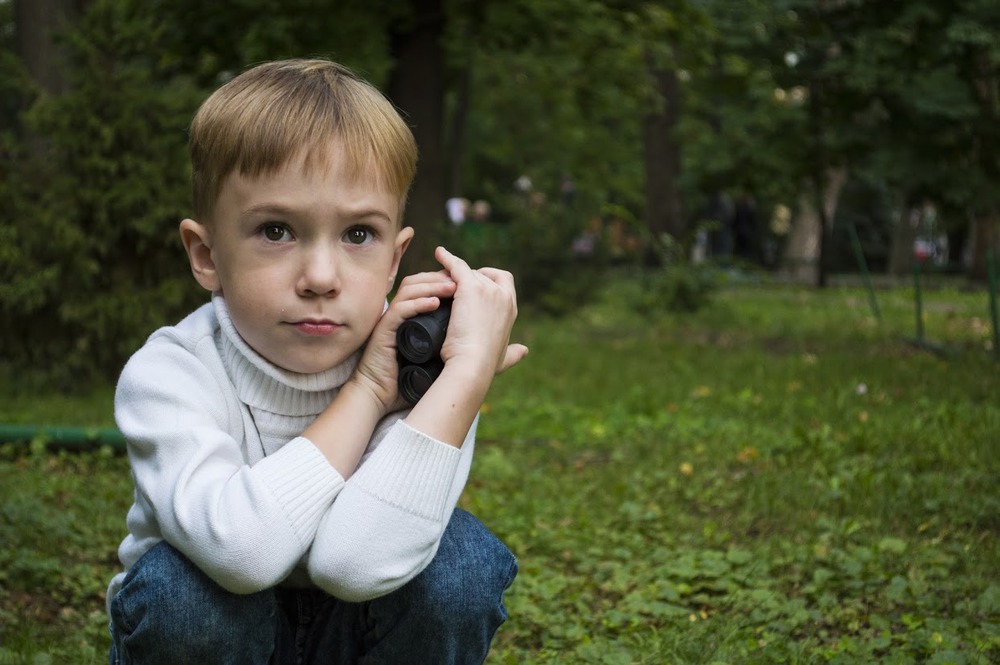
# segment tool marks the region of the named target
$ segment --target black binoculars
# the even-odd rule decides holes
[[[399,364],[398,386],[400,393],[408,403],[415,404],[423,395],[442,371],[444,364],[440,357],[440,352],[446,336],[451,310],[451,300],[442,300],[438,309],[414,317],[403,322],[398,329],[396,338]]]

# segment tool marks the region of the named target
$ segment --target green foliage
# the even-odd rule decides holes
[[[833,224],[833,230],[829,240],[831,244],[829,262],[830,269],[835,272],[858,273],[860,269],[852,247],[849,228],[852,224],[857,232],[868,268],[877,274],[887,269],[891,244],[891,233],[893,226],[892,212],[887,190],[878,183],[871,183],[855,179],[847,182],[843,188]]]
[[[665,266],[655,270],[647,270],[643,277],[643,288],[634,302],[637,311],[648,315],[664,313],[677,313],[694,312],[708,305],[712,294],[718,288],[719,276],[717,268],[708,264],[685,263]]]
[[[10,152],[14,143],[13,129],[16,125],[17,115],[28,96],[29,81],[22,69],[20,62],[13,52],[11,35],[7,32],[13,25],[6,16],[10,11],[10,3],[0,5],[0,182],[6,179],[10,170]]]
[[[104,450],[85,455],[50,454],[38,441],[27,454],[10,446],[0,447],[0,485],[3,489],[0,505],[0,624],[3,628],[0,662],[25,663],[90,663],[105,660],[109,642],[104,599],[110,572],[116,565],[116,547],[123,534],[123,512],[128,509],[127,460]]]
[[[684,242],[679,241],[668,234],[663,234],[657,238],[646,232],[636,220],[631,219],[631,224],[644,240],[642,246],[650,255],[641,270],[638,281],[640,289],[634,292],[627,301],[634,310],[646,316],[652,316],[664,314],[691,313],[709,305],[712,295],[719,287],[722,281],[721,266],[708,262],[696,262],[691,260],[691,240]],[[716,225],[713,221],[698,227],[707,231]],[[628,212],[620,209],[616,213],[628,220]],[[697,232],[690,237],[696,237]]]
[[[196,0],[154,0],[145,4],[148,12],[159,20],[163,65],[168,71],[194,77],[202,85],[210,87],[258,62],[283,58],[324,56],[333,58],[351,67],[376,84],[383,83],[391,64],[387,56],[388,25],[407,14],[406,4],[387,0],[374,0],[365,3],[343,2],[333,7],[324,0],[284,0],[279,6],[267,0],[242,0],[226,3],[207,3]]]
[[[964,353],[947,363],[909,348],[898,336],[912,314],[910,293],[881,293],[884,328],[869,318],[861,292],[808,293],[774,288],[722,290],[711,305],[688,317],[638,320],[621,309],[621,292],[638,286],[616,283],[607,300],[567,321],[523,324],[518,337],[532,347],[531,361],[500,378],[479,432],[482,440],[467,501],[520,555],[522,572],[507,598],[512,620],[501,630],[491,663],[918,662],[992,663],[1000,654],[1000,614],[995,610],[998,510],[993,432],[1000,423],[997,377],[983,326],[986,295],[937,294],[929,327]]]
[[[873,321],[861,289],[815,292],[772,286],[732,286],[719,290],[709,305],[686,317],[640,317],[627,306],[636,281],[614,279],[596,302],[558,320],[531,316],[520,321],[514,335],[532,348],[527,361],[498,378],[483,413],[473,471],[461,504],[481,517],[519,556],[520,574],[505,599],[511,616],[495,640],[489,664],[556,663],[962,663],[988,665],[1000,658],[1000,587],[996,575],[1000,502],[996,433],[1000,428],[1000,376],[991,352],[986,293],[937,290],[925,294],[926,334],[956,350],[948,361],[914,348],[901,339],[912,327],[913,301],[909,290],[879,291],[883,323]],[[132,494],[125,460],[102,451],[82,455],[48,454],[38,442],[31,448],[0,448],[0,621],[5,625],[1,657],[13,662],[98,662],[107,646],[103,589],[118,567],[114,555]],[[69,412],[66,398],[24,394],[23,404]],[[76,407],[77,413],[100,409],[106,390]]]
[[[448,242],[473,265],[489,265],[508,270],[515,276],[520,304],[554,315],[566,314],[588,303],[598,292],[609,261],[607,240],[585,220],[578,209],[559,201],[532,203],[523,198],[510,197],[503,200],[498,215],[506,221],[485,223],[468,222],[452,231]],[[580,249],[578,242],[583,242],[587,249]]]
[[[997,144],[996,74],[1000,65],[997,4],[983,1],[911,0],[900,3],[855,2],[818,3],[813,0],[777,0],[765,3],[704,2],[716,30],[707,34],[713,56],[709,66],[693,73],[685,101],[689,109],[684,122],[688,192],[729,186],[751,190],[764,209],[775,203],[792,204],[830,168],[845,167],[851,175],[865,175],[874,186],[886,189],[892,202],[930,200],[955,227],[967,228],[971,213],[982,215],[987,226],[997,210],[996,176],[1000,171]],[[874,233],[863,240],[868,245],[879,241]]]
[[[644,218],[643,119],[661,104],[650,81],[651,69],[675,69],[682,87],[678,141],[683,148],[680,186],[689,209],[684,223],[694,226],[699,201],[721,189],[753,192],[762,211],[779,202],[792,205],[829,166],[845,165],[895,202],[927,198],[960,225],[997,207],[998,142],[995,81],[1000,61],[997,4],[988,0],[911,0],[901,4],[789,0],[737,3],[719,0],[674,3],[535,0],[472,3],[452,0],[442,3],[447,25],[442,45],[448,84],[448,146],[421,146],[425,165],[457,162],[463,196],[486,199],[502,210],[518,175],[531,175],[536,191],[556,200],[561,175],[570,174],[578,187],[576,216],[557,227],[579,231],[610,202]],[[34,91],[15,57],[12,2],[0,4],[0,207],[10,220],[0,232],[0,317],[17,323],[0,331],[0,363],[12,371],[41,370],[69,384],[88,374],[113,374],[123,358],[154,326],[171,322],[202,297],[188,276],[174,228],[188,208],[183,131],[204,92],[254,62],[279,57],[329,55],[350,65],[380,85],[392,71],[393,38],[414,27],[417,4],[386,0],[336,4],[307,0],[206,3],[193,0],[93,0],[71,34],[60,35],[72,92],[58,99]],[[511,213],[512,229],[487,231],[483,264],[499,258],[519,276],[526,298],[549,311],[567,311],[591,294],[602,273],[564,254],[563,238],[552,238],[551,214]],[[679,267],[652,279],[650,308],[700,300],[705,274]],[[863,243],[877,255],[886,241],[883,230],[859,227]],[[842,235],[834,249],[842,266],[847,255]]]
[[[190,199],[185,152],[187,122],[201,95],[181,78],[159,79],[155,19],[142,11],[142,3],[102,0],[92,3],[74,30],[63,36],[66,51],[74,66],[70,71],[71,92],[58,97],[40,94],[22,118],[33,140],[19,153],[16,167],[0,185],[0,204],[13,223],[5,226],[0,278],[0,317],[18,323],[0,330],[1,360],[18,372],[42,373],[64,386],[98,375],[114,376],[125,358],[153,328],[175,319],[199,297],[191,285],[176,230]]]
[[[467,134],[468,155],[462,195],[499,201],[512,192],[514,180],[524,173],[531,177],[536,190],[556,199],[561,175],[568,172],[576,182],[579,203],[585,217],[611,198],[638,209],[642,206],[641,119],[648,106],[649,87],[643,65],[643,43],[637,34],[633,13],[605,3],[582,0],[520,0],[516,2],[483,2],[481,17],[468,17],[458,12],[454,20],[471,22],[463,40],[449,46],[455,66],[470,68],[473,84]]]

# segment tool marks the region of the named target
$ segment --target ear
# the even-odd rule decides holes
[[[395,240],[393,258],[387,285],[387,294],[392,290],[399,268],[401,259],[409,245],[413,237],[415,232],[412,227],[404,227],[398,232]]]
[[[221,285],[212,255],[211,246],[211,235],[204,225],[191,219],[184,219],[180,224],[180,235],[187,254],[193,275],[200,285],[207,290],[214,292],[221,289]]]

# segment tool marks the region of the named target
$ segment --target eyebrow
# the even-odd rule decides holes
[[[283,204],[266,202],[252,205],[241,211],[242,216],[265,214],[272,214],[282,216],[292,216],[302,214],[303,209]],[[353,220],[360,220],[374,217],[379,218],[390,224],[394,223],[392,217],[384,211],[374,207],[360,207],[356,209],[339,209],[337,213],[342,213],[347,218]]]
[[[267,203],[255,204],[241,210],[241,215],[264,214],[269,214],[288,215],[297,213],[296,209],[292,207],[279,204]]]

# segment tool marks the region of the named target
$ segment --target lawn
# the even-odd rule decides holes
[[[987,294],[938,289],[924,293],[924,338],[943,348],[916,345],[913,294],[905,288],[878,292],[882,321],[874,319],[864,292],[857,289],[808,290],[778,285],[729,285],[700,313],[642,318],[630,311],[635,282],[614,281],[600,301],[563,320],[526,316],[515,332],[533,349],[526,362],[498,379],[483,414],[476,462],[462,505],[481,517],[519,555],[520,575],[506,598],[511,618],[498,635],[488,664],[563,663],[999,663],[1000,651],[1000,365],[992,351]],[[2,448],[0,468],[0,663],[97,663],[104,658],[107,638],[103,591],[114,569],[130,493],[127,464],[110,450],[54,454],[39,443]],[[0,391],[0,422],[110,425],[110,388],[80,398],[19,393],[8,385]]]

